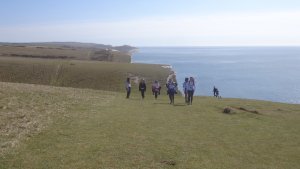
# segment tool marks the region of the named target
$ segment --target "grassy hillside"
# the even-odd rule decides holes
[[[185,105],[182,96],[177,95],[175,99],[175,105],[170,105],[164,87],[157,101],[149,89],[146,94],[146,98],[142,100],[137,88],[137,82],[144,77],[149,86],[157,78],[163,85],[172,70],[162,68],[160,65],[135,64],[73,60],[27,58],[13,57],[0,57],[0,103],[0,169],[13,168],[21,169],[50,168],[122,168],[126,169],[137,168],[200,168],[217,169],[221,168],[266,169],[299,168],[300,164],[300,105],[293,105],[252,100],[232,99],[218,99],[210,97],[196,97],[192,106]],[[125,99],[124,82],[127,77],[131,77],[133,85],[131,99]],[[228,114],[222,113],[226,107],[232,111]]]
[[[0,89],[0,147],[1,151],[0,160],[0,168],[106,168],[192,168],[206,168],[217,169],[221,168],[266,169],[299,168],[300,148],[300,106],[259,101],[232,99],[217,99],[210,97],[196,97],[193,106],[186,106],[181,96],[176,96],[174,106],[168,104],[167,94],[163,94],[156,100],[149,93],[143,101],[137,90],[133,90],[132,96],[129,100],[125,99],[125,93],[85,89],[64,88],[47,86],[7,83],[0,82]],[[222,114],[224,107],[229,107],[235,112],[231,114]]]
[[[87,48],[97,50],[106,49],[115,50],[119,50],[119,51],[128,53],[129,52],[136,49],[137,48],[128,45],[118,46],[106,45],[102,44],[90,43],[72,42],[49,42],[31,43],[10,43],[0,42],[0,45],[5,46],[16,46],[20,47],[29,46],[34,47],[38,46],[40,47],[59,48]]]
[[[146,82],[150,85],[154,80],[159,79],[162,84],[165,84],[166,78],[170,73],[170,69],[165,69],[158,65],[136,64],[102,62],[70,60],[61,60],[23,58],[0,57],[0,81],[36,84],[50,85],[67,87],[84,88],[97,89],[113,91],[124,91],[126,77],[131,77],[134,86],[141,78],[145,78]]]
[[[131,63],[131,57],[129,51],[134,49],[133,47],[127,46],[114,47],[106,45],[91,44],[87,43],[88,44],[82,43],[32,43],[8,44],[2,43],[0,46],[0,56],[11,57],[34,58],[62,59],[91,60],[106,61]]]

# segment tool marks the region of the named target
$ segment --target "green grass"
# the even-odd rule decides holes
[[[165,69],[161,67],[161,65],[134,64],[124,63],[117,63],[93,61],[66,60],[62,60],[19,58],[0,57],[0,81],[23,83],[38,84],[58,86],[66,87],[85,88],[115,91],[123,91],[125,87],[125,83],[126,77],[132,77],[132,83],[135,85],[134,81],[144,77],[149,86],[155,80],[160,80],[161,84],[165,84],[166,78],[170,72],[170,69]]]
[[[149,86],[153,81],[158,79],[163,84],[170,73],[170,69],[164,69],[159,65],[135,64],[83,61],[14,58],[0,57],[0,81],[5,81],[0,83],[0,168],[33,168],[124,168],[197,168],[220,169],[224,168],[265,169],[299,168],[300,164],[300,105],[294,105],[251,100],[235,99],[218,99],[210,97],[196,97],[193,106],[186,106],[183,102],[183,97],[177,95],[175,99],[175,105],[170,105],[164,87],[159,99],[155,100],[150,90],[147,91],[145,100],[141,99],[136,82],[144,77]],[[124,81],[128,76],[132,78],[133,85],[131,99],[125,99]],[[226,107],[232,110],[232,114],[224,114],[223,111]]]
[[[181,96],[176,96],[174,106],[168,104],[167,95],[163,92],[156,101],[148,92],[144,101],[141,98],[135,86],[131,99],[125,99],[125,92],[115,92],[85,89],[61,88],[46,86],[6,83],[0,83],[1,106],[1,124],[12,114],[4,112],[20,112],[24,109],[25,118],[32,120],[44,127],[37,131],[28,129],[29,135],[22,135],[18,138],[19,142],[14,146],[8,146],[0,157],[0,168],[130,168],[198,168],[219,169],[223,168],[268,169],[299,168],[300,164],[300,105],[294,105],[251,100],[231,99],[217,99],[209,97],[196,97],[193,106],[186,106]],[[15,134],[5,135],[6,125],[1,125],[1,135],[0,145],[8,145],[2,143],[14,140]],[[222,114],[224,107],[230,107],[234,110],[233,114]],[[9,118],[14,122],[19,118]],[[257,110],[258,114],[249,112]],[[43,107],[47,102],[49,107]],[[26,108],[27,104],[32,107]],[[26,126],[23,130],[27,130]]]
[[[60,59],[92,60],[96,60],[116,62],[120,62],[129,63],[131,62],[131,58],[130,54],[126,52],[122,52],[114,50],[105,50],[105,47],[101,48],[92,47],[87,44],[81,44],[83,45],[77,44],[80,46],[69,44],[71,45],[63,44],[59,45],[43,44],[44,43],[33,45],[35,44],[27,43],[29,44],[12,45],[14,44],[0,45],[0,56],[12,57],[31,58],[42,58],[57,59],[62,58]],[[125,48],[127,47],[120,47],[120,49]]]

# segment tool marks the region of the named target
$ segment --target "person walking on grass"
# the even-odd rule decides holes
[[[176,91],[177,84],[178,83],[174,82],[171,78],[167,84],[166,83],[167,91],[168,96],[169,94],[170,104],[173,104],[174,106],[174,97],[177,92]]]
[[[218,89],[214,86],[213,90],[214,96],[214,97],[218,97],[216,95]]]
[[[160,95],[161,86],[160,85],[158,81],[156,79],[155,81],[152,85],[152,91],[154,96],[155,94],[155,99],[157,99],[158,95]]]
[[[146,90],[146,84],[144,79],[143,78],[139,84],[139,90],[141,93],[142,99],[144,99]]]
[[[126,98],[128,99],[130,96],[131,91],[131,87],[130,78],[127,78],[125,85],[126,90],[127,94]]]
[[[219,98],[221,98],[220,94],[219,96],[219,91],[217,87],[216,89],[215,85],[213,89],[214,95],[214,97]]]
[[[217,98],[221,98],[220,94],[219,96],[219,91],[216,87],[216,96]]]
[[[187,84],[188,100],[188,104],[187,102],[188,105],[192,105],[194,92],[195,90],[195,82],[193,77],[190,77],[189,82]]]
[[[189,79],[187,78],[185,78],[185,82],[183,84],[183,90],[185,97],[185,103],[188,103],[188,98],[187,85]]]

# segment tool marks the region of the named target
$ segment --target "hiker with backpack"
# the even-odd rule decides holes
[[[218,97],[216,95],[218,89],[214,86],[213,91],[214,97]]]
[[[130,78],[127,78],[126,83],[125,81],[125,86],[127,94],[126,98],[128,99],[130,95],[131,91],[131,87]]]
[[[216,96],[217,98],[221,98],[220,94],[219,96],[219,91],[216,87]]]
[[[176,89],[177,85],[176,81],[175,83],[172,79],[169,79],[169,81],[166,85],[167,89],[167,94],[169,95],[170,103],[171,104],[175,105],[174,104],[174,97],[176,93],[177,95]]]
[[[156,79],[155,81],[152,85],[152,91],[154,96],[155,94],[155,99],[157,99],[158,95],[160,95],[161,86],[160,85],[158,81]]]
[[[142,99],[144,99],[146,90],[146,84],[144,79],[143,78],[139,84],[139,90],[141,93]]]
[[[187,85],[189,79],[188,79],[186,76],[185,81],[183,84],[183,90],[185,98],[185,103],[188,103],[188,98]]]
[[[190,77],[190,78],[187,84],[188,101],[187,105],[188,103],[188,105],[192,105],[194,92],[195,90],[195,81],[193,77]]]
[[[216,89],[215,85],[213,89],[214,97],[219,98],[221,98],[220,94],[219,96],[219,91],[217,87]]]

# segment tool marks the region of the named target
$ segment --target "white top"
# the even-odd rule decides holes
[[[127,82],[125,84],[126,89],[131,88],[131,83]]]

